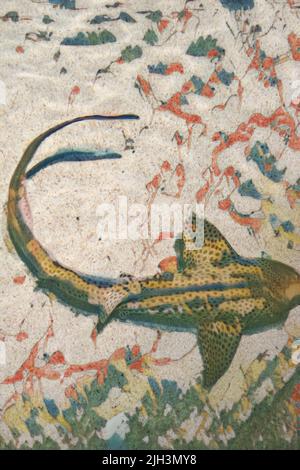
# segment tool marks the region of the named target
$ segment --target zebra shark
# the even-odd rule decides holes
[[[28,166],[42,142],[57,131],[73,123],[88,120],[138,119],[137,115],[103,116],[97,115],[80,117],[58,124],[35,138],[28,146],[14,172],[10,182],[7,209],[8,232],[18,254],[37,280],[37,287],[55,295],[57,299],[83,315],[98,315],[97,330],[99,334],[110,321],[118,320],[171,331],[189,331],[195,333],[203,363],[203,386],[209,389],[219,380],[229,367],[243,335],[249,335],[263,330],[282,326],[292,308],[300,304],[300,277],[295,269],[278,261],[262,258],[244,258],[237,253],[217,228],[209,220],[204,220],[204,243],[199,249],[191,244],[200,225],[195,214],[192,220],[192,232],[182,234],[175,242],[175,263],[166,263],[163,271],[151,277],[145,278],[111,279],[86,275],[64,266],[52,257],[35,237],[27,217],[26,181],[47,166],[64,161],[74,161],[97,160],[122,157],[114,152],[94,152],[64,151],[47,158],[26,171]]]

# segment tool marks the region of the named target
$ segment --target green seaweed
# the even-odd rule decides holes
[[[124,61],[124,62],[129,63],[136,59],[141,57],[143,53],[143,52],[140,46],[136,45],[135,47],[129,46],[128,46],[124,49],[121,52],[121,56]]]
[[[156,33],[153,29],[148,29],[145,34],[143,38],[144,41],[148,44],[152,46],[154,46],[158,41],[158,37]]]
[[[64,38],[60,44],[70,46],[92,46],[99,45],[116,42],[116,37],[112,33],[107,30],[104,30],[100,32],[88,32],[86,33],[80,32],[74,37],[68,37]]]

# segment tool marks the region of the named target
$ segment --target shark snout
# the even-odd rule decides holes
[[[293,303],[293,307],[294,306],[300,305],[300,275],[298,274],[297,273],[297,277],[291,281],[285,291],[287,297],[289,301]]]

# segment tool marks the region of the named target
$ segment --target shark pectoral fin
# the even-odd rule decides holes
[[[203,383],[204,387],[209,388],[213,386],[226,371],[230,365],[237,349],[241,338],[241,327],[238,320],[231,318],[227,320],[217,320],[209,322],[206,322],[199,326],[198,335],[198,343],[204,366],[203,377]]]

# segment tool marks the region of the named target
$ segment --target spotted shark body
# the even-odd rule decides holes
[[[51,257],[34,236],[22,208],[27,206],[25,181],[47,165],[40,163],[27,172],[28,166],[40,144],[50,135],[68,125],[84,120],[123,119],[137,119],[134,115],[111,116],[107,117],[97,115],[78,118],[58,125],[37,137],[27,148],[11,179],[8,200],[8,231],[18,254],[37,279],[37,286],[54,294],[60,300],[76,311],[86,315],[93,314],[99,316],[98,327],[99,332],[113,319],[171,331],[190,331],[196,333],[204,367],[203,383],[206,388],[211,388],[230,366],[242,336],[280,326],[284,323],[290,310],[300,303],[300,275],[292,268],[277,261],[260,258],[241,258],[215,226],[208,221],[204,221],[204,242],[201,248],[193,247],[193,240],[184,233],[175,241],[176,267],[146,279],[111,279],[91,277],[74,271],[62,265]],[[81,161],[85,159],[119,158],[119,154],[109,153],[82,157],[78,152],[69,152],[46,158],[48,165],[61,161]],[[201,222],[194,215],[192,223],[194,235]]]

